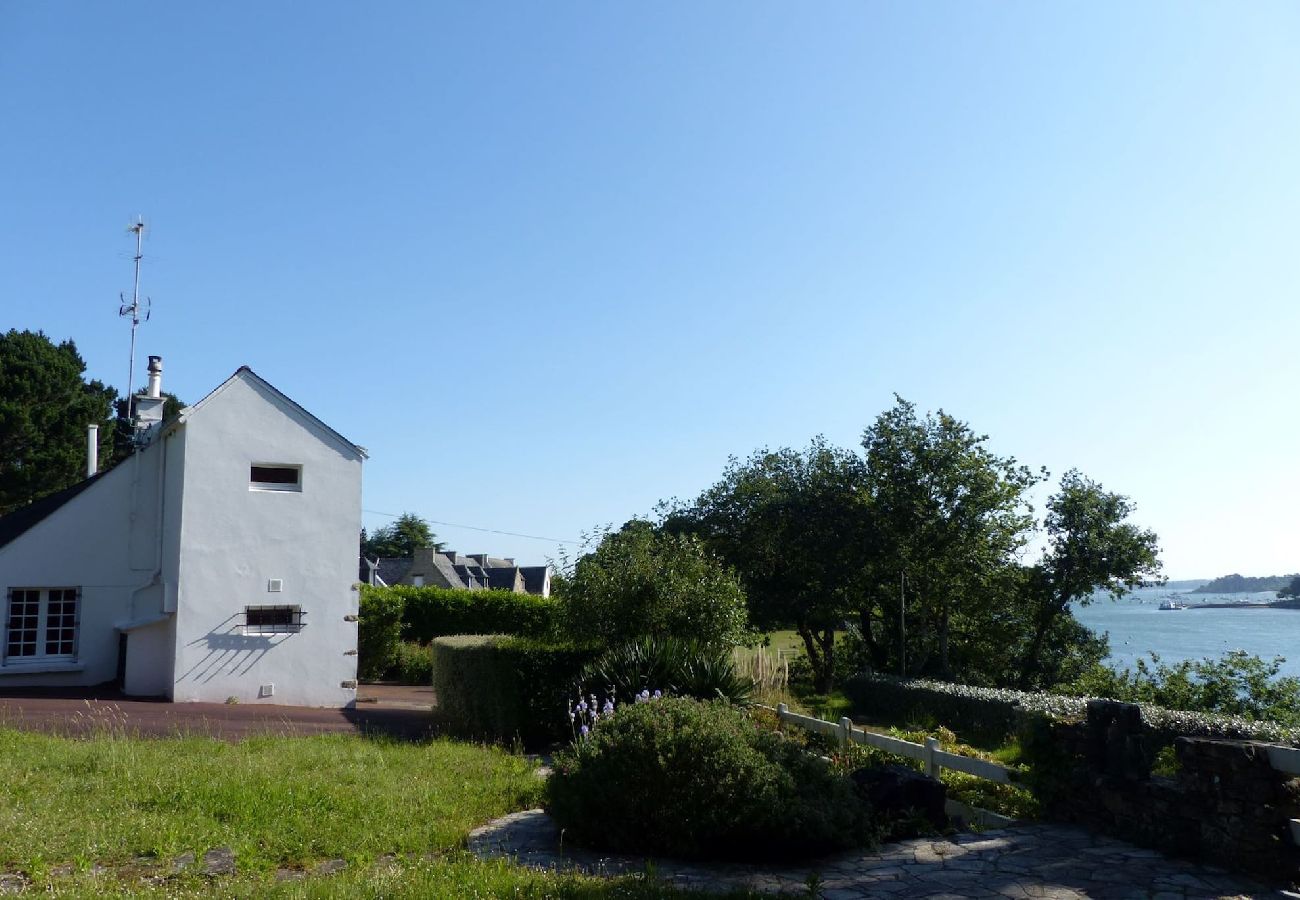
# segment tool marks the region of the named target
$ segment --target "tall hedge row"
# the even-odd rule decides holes
[[[462,634],[504,634],[541,638],[557,634],[560,629],[560,604],[556,599],[496,590],[460,590],[432,587],[397,586],[381,587],[361,585],[359,628],[359,671],[361,679],[372,680],[385,677],[398,662],[402,641],[426,644],[440,636]]]
[[[463,635],[436,638],[432,643],[434,693],[446,728],[468,738],[508,743],[519,739],[526,747],[540,747],[569,737],[570,725],[565,712],[574,692],[578,672],[601,652],[598,646],[551,642],[503,635]]]
[[[436,587],[390,586],[380,587],[365,585],[361,587],[362,603],[388,598],[399,600],[402,606],[402,639],[426,643],[436,637],[458,634],[505,634],[534,637],[542,637],[557,634],[561,609],[558,599],[498,590],[462,590]]]

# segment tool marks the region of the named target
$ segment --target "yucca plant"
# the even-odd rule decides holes
[[[704,700],[722,699],[735,705],[748,705],[753,695],[753,682],[737,672],[730,648],[671,637],[646,636],[614,647],[583,669],[579,677],[579,691],[598,689],[614,697],[620,703],[632,702],[642,691],[656,691]]]

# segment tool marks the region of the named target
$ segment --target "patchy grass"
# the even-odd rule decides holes
[[[356,867],[337,874],[280,883],[271,874],[247,873],[231,878],[209,879],[196,875],[181,876],[158,883],[83,873],[44,883],[45,896],[68,898],[166,897],[181,900],[223,900],[227,898],[275,898],[285,900],[352,900],[356,898],[383,898],[387,900],[410,900],[506,897],[533,900],[653,900],[660,897],[707,898],[720,896],[737,900],[762,896],[742,891],[723,895],[674,890],[650,874],[610,879],[532,871],[504,861],[481,862],[463,853],[444,859],[412,859],[379,866]]]
[[[40,874],[57,865],[121,864],[143,855],[166,860],[189,850],[199,856],[216,846],[232,848],[241,871],[269,871],[278,866],[305,867],[321,859],[342,858],[362,864],[386,853],[427,853],[457,848],[471,827],[540,801],[541,785],[528,761],[495,749],[447,741],[416,744],[348,735],[301,737],[257,736],[235,744],[199,737],[150,740],[107,734],[84,741],[0,728],[0,870]]]

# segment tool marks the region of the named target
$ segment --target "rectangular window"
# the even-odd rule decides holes
[[[267,464],[252,464],[250,468],[250,490],[277,491],[301,491],[302,467],[297,465]]]
[[[302,630],[304,613],[299,606],[247,606],[245,610],[245,634],[269,634],[294,633]]]
[[[12,589],[8,598],[4,647],[6,660],[72,659],[76,657],[79,616],[79,603],[78,590],[74,588],[46,588]]]

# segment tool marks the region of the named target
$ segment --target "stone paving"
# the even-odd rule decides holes
[[[725,892],[739,889],[765,893],[811,895],[810,885],[816,886],[824,900],[856,900],[869,897],[942,898],[1147,898],[1162,900],[1193,898],[1288,896],[1217,868],[1181,861],[1076,828],[1032,823],[976,834],[963,832],[948,839],[915,839],[882,846],[878,850],[850,852],[795,866],[714,865],[607,855],[562,845],[559,829],[541,809],[512,814],[471,832],[468,849],[482,858],[512,858],[524,865],[541,869],[572,870],[607,876],[647,872],[647,862],[666,884],[680,888]]]

